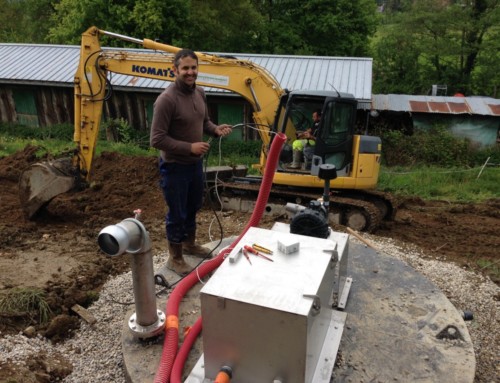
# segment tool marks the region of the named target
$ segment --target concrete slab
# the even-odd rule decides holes
[[[475,359],[473,347],[467,328],[460,314],[439,289],[423,276],[405,263],[349,240],[349,274],[353,279],[345,311],[347,318],[331,382],[387,382],[391,381],[406,382],[473,382],[475,373]],[[122,348],[125,368],[129,382],[138,383],[153,382],[163,348],[163,336],[147,341],[140,341],[133,338],[127,326],[128,313],[124,320],[122,336]],[[180,329],[194,324],[201,311],[199,300],[200,283],[189,292],[180,307]],[[193,348],[184,369],[183,379],[188,376],[202,354],[202,339],[198,338]],[[159,296],[158,307],[164,310],[168,296]],[[233,242],[231,237],[222,247]],[[168,278],[176,279],[173,273]]]
[[[344,364],[339,368],[334,369],[332,382],[393,382],[473,382],[475,373],[475,356],[471,339],[461,315],[440,290],[427,279],[405,263],[383,254],[379,254],[364,246],[351,241],[349,265],[353,279],[349,298],[345,311],[348,315],[345,329],[340,348],[340,354]],[[457,330],[453,334],[443,333],[449,326]]]

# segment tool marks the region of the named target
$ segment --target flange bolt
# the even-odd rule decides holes
[[[462,317],[464,321],[470,321],[474,319],[473,314],[473,312],[469,311],[462,311]]]

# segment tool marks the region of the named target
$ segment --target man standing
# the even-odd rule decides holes
[[[232,127],[226,124],[217,125],[210,121],[204,90],[196,85],[198,70],[198,58],[192,50],[182,49],[175,55],[173,69],[176,76],[175,82],[165,89],[155,102],[150,141],[151,146],[160,150],[160,185],[169,210],[166,216],[166,236],[168,241],[169,255],[167,267],[182,275],[191,271],[191,267],[184,260],[182,253],[205,257],[209,254],[209,249],[196,244],[196,215],[202,206],[204,189],[203,156],[208,152],[210,145],[203,141],[203,132],[218,138],[231,133]]]

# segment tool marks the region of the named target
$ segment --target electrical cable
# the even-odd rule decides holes
[[[210,251],[208,255],[199,261],[186,276],[180,277],[178,280],[171,284],[165,289],[171,289],[180,282],[188,275],[194,270],[198,271],[198,267],[204,262],[208,262],[212,259],[211,257],[214,250],[218,248],[222,242],[224,237],[223,228],[218,216],[214,208],[212,202],[210,205],[217,221],[219,226],[220,232],[220,239],[216,246]],[[210,149],[203,158],[204,164],[204,174],[206,174]],[[214,137],[210,137],[207,143],[211,143]],[[205,176],[205,185],[208,186],[208,182]],[[197,272],[198,279],[203,283],[200,278]],[[221,141],[219,137],[219,143]]]
[[[222,226],[218,218],[217,212],[216,212],[212,202],[211,205],[212,209],[214,212],[214,218],[211,220],[208,231],[209,239],[212,241],[211,229],[214,222],[217,218],[220,227]],[[218,193],[217,187],[218,173],[218,169],[214,175],[215,191],[220,207],[220,213],[222,213],[222,202]],[[219,153],[218,160],[218,166],[220,166],[222,161],[222,144],[221,146],[222,141],[220,138],[218,141],[219,150],[218,153]],[[211,188],[209,188],[208,181],[205,179],[207,191],[207,195],[211,203],[210,196],[210,192],[209,192]],[[205,175],[208,162],[208,155],[205,164]],[[209,139],[208,144],[213,140]],[[221,230],[221,236],[222,234],[222,228]]]
[[[216,220],[220,231],[220,238],[217,244],[210,252],[207,256],[202,259],[193,267],[191,271],[195,270],[197,271],[200,265],[205,262],[210,262],[213,258],[211,257],[214,250],[220,246],[224,238],[224,230],[218,214],[215,209],[215,205],[211,198],[210,190],[213,188],[209,186],[208,181],[205,176],[205,183],[209,205],[214,213],[214,217],[210,225],[211,228],[214,219]],[[254,123],[241,123],[233,126],[233,129],[247,126],[257,131],[262,130],[255,126],[262,126],[269,128],[267,125]],[[222,152],[221,148],[222,137],[210,137],[206,142],[210,144],[214,139],[218,139],[219,149],[219,166],[222,158]],[[204,175],[207,172],[208,162],[211,150],[209,150],[203,158],[204,164]],[[219,203],[222,210],[222,202],[218,194],[217,185],[218,176],[217,172],[214,180],[215,184],[214,186]],[[184,279],[190,273],[185,276],[181,277],[176,281],[163,289],[169,290],[171,289]],[[273,135],[277,135],[277,133],[269,130],[269,134]],[[203,283],[199,277],[198,273],[197,273],[199,281]],[[209,229],[209,235],[211,238],[210,229]],[[163,290],[158,293],[159,295]]]

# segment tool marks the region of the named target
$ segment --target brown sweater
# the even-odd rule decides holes
[[[154,111],[150,137],[150,146],[160,150],[160,154],[164,161],[185,164],[195,163],[199,158],[191,153],[191,143],[202,141],[204,132],[215,137],[216,126],[209,118],[204,90],[197,86],[190,88],[181,81],[177,80],[165,89],[157,99],[154,105]]]

